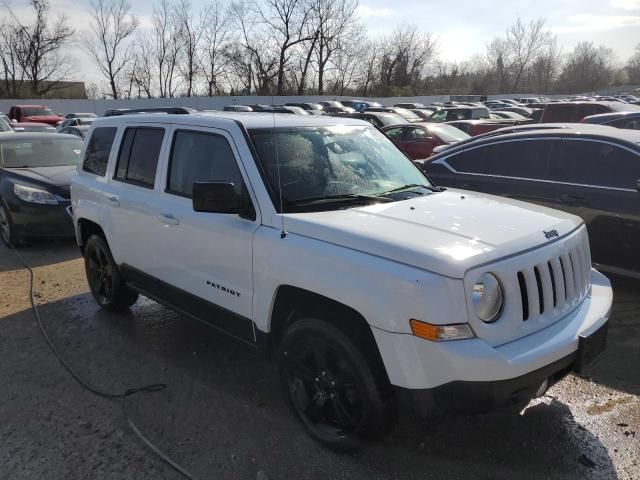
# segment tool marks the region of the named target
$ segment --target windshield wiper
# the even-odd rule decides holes
[[[432,192],[441,192],[447,189],[444,187],[440,187],[421,184],[405,184],[407,185],[400,186],[381,193],[380,192],[379,196],[383,196],[387,195],[391,193],[399,192],[415,188],[423,188],[428,190]]]
[[[376,196],[360,194],[339,194],[335,195],[321,196],[303,198],[284,202],[284,205],[290,206],[293,205],[299,205],[317,203],[328,203],[336,201],[351,201],[356,200],[372,202],[377,202],[375,203],[383,202],[385,203],[395,201],[392,199]]]

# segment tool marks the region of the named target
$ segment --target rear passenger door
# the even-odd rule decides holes
[[[638,249],[640,242],[640,194],[637,190],[637,183],[640,178],[640,156],[633,150],[609,142],[593,139],[565,138],[561,143],[561,148],[553,158],[553,166],[552,171],[557,183],[555,207],[582,217],[588,228],[593,261],[598,264],[621,269],[640,272],[640,253]]]
[[[551,138],[539,138],[541,139],[509,140],[487,144],[466,150],[445,160],[451,170],[458,173],[454,175],[456,187],[513,198],[552,207],[555,194],[555,185],[551,178],[549,170],[549,154],[559,139]]]
[[[158,162],[164,147],[167,126],[160,124],[129,124],[120,133],[121,137],[120,146],[115,164],[108,173],[110,178],[103,191],[103,203],[109,219],[112,234],[109,239],[112,252],[117,262],[151,275],[158,274],[158,256],[156,240],[153,236],[160,210],[158,204],[158,184],[157,180]]]
[[[229,318],[223,314],[205,315],[207,320],[242,338],[253,340],[252,324],[246,320],[252,318],[253,279],[252,254],[253,236],[260,224],[257,205],[232,139],[228,133],[217,129],[193,127],[176,127],[172,135],[168,166],[162,181],[162,210],[155,224],[154,234],[160,241],[158,265],[158,278],[211,304],[219,306],[228,312],[233,312],[237,316]],[[236,214],[194,212],[192,200],[192,189],[195,182],[231,182],[239,192],[244,190],[250,195],[256,216],[244,218]]]

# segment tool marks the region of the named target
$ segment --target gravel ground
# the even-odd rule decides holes
[[[89,294],[77,248],[71,242],[32,246],[20,252],[35,269],[37,294],[46,328],[68,361],[96,386],[118,391],[131,386],[159,382],[170,385],[165,392],[139,395],[130,400],[131,416],[144,433],[200,479],[464,479],[640,479],[640,282],[614,278],[615,302],[607,352],[587,377],[570,376],[520,412],[504,412],[473,416],[445,416],[424,424],[404,424],[395,428],[387,438],[355,455],[337,455],[320,447],[307,436],[282,399],[274,369],[249,348],[142,297],[128,314],[114,315],[99,311]],[[79,386],[60,365],[42,339],[28,305],[28,275],[4,246],[0,246],[0,479],[177,479],[182,478],[151,454],[126,425],[119,403],[96,397]]]

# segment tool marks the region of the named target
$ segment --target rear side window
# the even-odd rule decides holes
[[[157,165],[165,131],[161,128],[135,127],[137,128],[127,128],[125,132],[120,150],[116,173],[114,178],[148,188],[154,188]]]
[[[465,151],[461,154],[447,160],[455,170],[462,172],[529,179],[549,179],[548,160],[552,141],[544,140],[530,140],[514,142],[504,142]]]
[[[108,160],[117,129],[114,127],[99,127],[94,130],[90,138],[86,149],[85,156],[82,167],[84,171],[100,176],[104,176],[106,172]]]
[[[579,141],[566,139],[561,142],[562,147],[555,166],[557,179],[560,182],[596,186],[631,189],[635,190],[637,182],[640,178],[640,156],[620,147],[603,142],[583,140]]]
[[[581,105],[579,109],[578,120],[582,120],[584,118],[588,116],[599,114],[606,113],[610,111],[610,109],[602,105],[590,105]]]
[[[576,121],[575,115],[576,107],[575,105],[569,105],[553,104],[547,106],[543,114],[543,118],[546,123],[554,123],[571,122]]]
[[[226,138],[220,135],[205,132],[187,131],[177,131],[174,136],[170,162],[167,188],[168,192],[188,197],[192,197],[193,184],[197,182],[232,182],[239,193],[243,189],[243,180],[233,152]]]

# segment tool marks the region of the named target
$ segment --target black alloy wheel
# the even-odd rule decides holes
[[[85,271],[92,295],[101,308],[115,312],[125,310],[136,302],[138,294],[127,286],[123,279],[106,242],[103,238],[97,235],[92,235],[84,246]]]
[[[294,410],[314,439],[337,451],[350,451],[360,448],[362,438],[379,434],[390,418],[390,410],[382,398],[369,365],[360,351],[343,332],[321,320],[305,319],[295,323],[283,340],[280,356],[280,373],[284,389]]]

